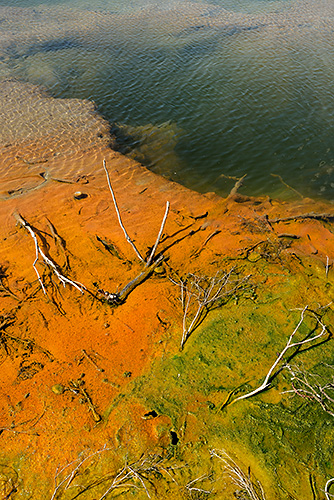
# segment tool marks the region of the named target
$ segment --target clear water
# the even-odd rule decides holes
[[[301,194],[333,200],[334,174],[334,2],[330,0],[213,0],[209,1],[135,0],[47,0],[42,4],[37,0],[0,0],[0,77],[11,76],[45,86],[55,97],[75,97],[93,99],[102,114],[110,121],[124,151],[138,159],[157,172],[199,191],[215,191],[224,195],[230,190],[237,178],[247,174],[242,191],[248,194],[282,196]]]

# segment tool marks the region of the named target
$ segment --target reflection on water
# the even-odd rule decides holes
[[[224,193],[231,188],[229,177],[240,177],[247,173],[246,189],[248,193],[277,195],[285,188],[278,176],[304,195],[321,196],[331,199],[334,185],[333,123],[334,105],[334,49],[332,33],[334,26],[334,8],[330,1],[310,0],[301,2],[284,0],[267,2],[259,1],[220,0],[199,2],[165,0],[156,5],[152,0],[66,1],[33,3],[29,0],[13,2],[1,0],[0,5],[0,78],[15,77],[21,80],[44,85],[54,96],[86,98],[94,100],[102,114],[118,127],[127,152],[157,171],[200,191],[213,190]]]

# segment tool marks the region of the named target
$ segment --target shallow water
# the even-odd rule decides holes
[[[242,190],[249,195],[270,194],[275,196],[308,195],[333,200],[334,174],[333,134],[334,54],[333,32],[334,24],[334,7],[330,1],[257,1],[219,0],[202,2],[165,0],[158,3],[152,0],[66,1],[0,1],[0,78],[13,77],[46,87],[54,96],[86,98],[94,100],[100,111],[111,123],[124,151],[163,175],[200,191],[214,191],[223,194],[229,191],[237,178],[247,174]]]

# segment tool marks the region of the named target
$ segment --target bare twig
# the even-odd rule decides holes
[[[73,480],[80,474],[90,473],[85,465],[89,459],[91,462],[87,466],[94,471],[92,465],[95,458],[102,453],[111,450],[105,446],[103,448],[89,455],[85,458],[81,460],[77,459],[56,472],[55,479],[55,486],[53,494],[50,500],[57,498],[61,498],[63,493],[70,487],[73,488],[80,487],[80,494],[86,491],[104,485],[105,489],[103,493],[99,493],[99,497],[95,492],[95,497],[99,500],[103,500],[114,490],[121,488],[144,489],[148,498],[151,498],[150,492],[148,486],[151,482],[149,476],[163,475],[166,474],[170,476],[168,469],[165,465],[165,459],[157,455],[152,455],[144,456],[140,459],[130,464],[126,463],[121,469],[113,473],[111,472],[104,473],[102,476],[98,477],[92,471],[92,481],[84,486],[78,483],[76,484]]]
[[[227,474],[232,481],[237,487],[242,489],[247,495],[250,500],[265,500],[264,491],[260,482],[256,480],[256,484],[252,481],[250,476],[250,472],[249,470],[247,476],[238,465],[231,458],[226,452],[225,450],[218,450],[214,449],[210,451],[211,457],[220,459],[224,465],[224,469]]]
[[[85,349],[82,349],[82,352],[85,357],[89,362],[89,363],[93,365],[96,370],[100,372],[104,372],[105,370],[102,368],[98,367],[98,366],[91,357],[86,351]]]
[[[225,298],[230,297],[249,279],[250,275],[240,279],[232,279],[233,267],[227,274],[223,273],[217,272],[215,276],[209,277],[205,276],[201,277],[190,273],[185,279],[178,278],[179,281],[169,278],[173,283],[180,286],[181,294],[181,300],[183,312],[183,323],[181,344],[180,349],[182,350],[185,343],[191,334],[197,327],[210,308],[217,302]],[[192,315],[192,319],[188,320],[190,315]]]
[[[330,265],[329,264],[329,258],[327,254],[326,259],[326,266],[325,270],[326,276],[326,281],[328,278],[328,274]]]
[[[13,214],[17,220],[29,233],[33,239],[35,244],[35,259],[33,263],[33,267],[36,273],[38,280],[45,295],[46,295],[46,290],[40,275],[36,266],[40,255],[44,261],[53,271],[65,288],[66,283],[71,285],[77,289],[82,293],[87,288],[82,284],[71,280],[62,274],[58,269],[55,263],[48,257],[46,255],[41,248],[38,243],[37,237],[35,233],[28,222],[19,214]]]
[[[107,178],[107,180],[109,188],[113,201],[117,215],[120,226],[125,236],[126,240],[132,247],[139,259],[143,262],[145,262],[143,258],[135,245],[133,241],[129,236],[126,230],[122,221],[121,215],[118,207],[116,199],[111,183],[108,170],[107,169],[105,160],[103,160],[103,165]]]
[[[169,208],[170,204],[168,200],[166,203],[166,207],[164,216],[162,222],[156,241],[149,257],[146,263],[146,266],[149,266],[151,264],[153,257],[154,259],[155,252],[159,242],[165,225],[169,210]]]
[[[303,369],[298,366],[286,364],[285,367],[290,371],[292,390],[282,392],[282,394],[290,393],[315,402],[319,403],[321,407],[325,412],[334,417],[334,379],[333,375],[330,382],[325,383],[321,382],[319,375],[308,373]]]
[[[327,333],[327,328],[322,322],[315,314],[313,315],[317,322],[321,327],[320,333],[311,337],[308,337],[301,341],[297,342],[293,342],[294,337],[297,332],[304,321],[305,316],[308,306],[307,306],[302,310],[300,319],[297,325],[292,333],[289,338],[285,347],[277,357],[275,361],[269,370],[262,384],[256,389],[235,399],[233,402],[234,403],[239,400],[245,399],[250,397],[261,392],[270,387],[271,383],[271,379],[276,375],[274,372],[276,368],[282,360],[288,350],[292,348],[304,345],[318,339],[323,336]]]
[[[84,463],[88,460],[104,452],[110,450],[104,445],[102,449],[92,453],[80,461],[77,459],[71,462],[58,471],[57,469],[55,477],[55,487],[52,495],[50,500],[54,500],[58,492],[62,486],[66,483],[65,490],[69,487],[75,476]],[[65,470],[69,469],[69,473],[62,479],[60,481],[60,476]],[[70,467],[77,462],[80,462],[76,466],[71,469]]]
[[[192,495],[193,492],[197,492],[195,493],[200,494],[208,495],[212,493],[212,489],[210,490],[209,490],[199,487],[199,483],[203,482],[207,480],[210,480],[212,478],[208,475],[205,474],[201,476],[192,480],[185,485],[185,489]]]

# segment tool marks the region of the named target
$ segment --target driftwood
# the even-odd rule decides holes
[[[244,174],[241,178],[237,180],[237,181],[234,185],[229,194],[227,198],[228,199],[236,195],[238,191],[243,184],[243,182],[247,174]]]
[[[14,216],[19,223],[27,230],[33,239],[35,244],[35,259],[33,263],[33,267],[36,273],[38,280],[45,295],[47,294],[42,279],[36,266],[40,255],[44,262],[49,266],[56,275],[59,280],[63,285],[65,287],[66,284],[70,284],[82,293],[87,288],[82,284],[74,281],[70,279],[65,276],[60,272],[58,267],[43,251],[38,243],[37,236],[31,226],[19,213],[15,213]]]
[[[310,219],[323,220],[327,220],[334,219],[334,214],[328,213],[321,213],[319,214],[312,212],[308,213],[299,215],[291,216],[280,218],[268,219],[268,222],[273,223],[283,222],[295,220],[305,219],[309,218]]]
[[[297,325],[287,341],[286,345],[281,352],[277,357],[275,361],[269,370],[262,384],[257,388],[250,392],[238,397],[232,401],[234,402],[251,397],[258,393],[262,392],[270,387],[272,379],[280,372],[282,368],[275,371],[279,364],[282,360],[289,349],[307,344],[322,337],[328,333],[326,325],[313,313],[313,317],[316,319],[317,323],[321,328],[321,332],[311,337],[306,337],[305,339],[298,342],[294,342],[294,337],[297,332],[304,321],[305,316],[308,306],[307,306],[302,310],[300,319]]]
[[[164,259],[164,255],[160,255],[152,264],[144,268],[144,270],[132,280],[126,284],[120,292],[116,293],[110,293],[101,289],[97,290],[104,295],[108,303],[115,305],[119,305],[125,302],[125,301],[128,296],[133,290],[147,279],[158,265],[161,264]]]
[[[168,215],[170,206],[169,200],[167,201],[165,211],[159,231],[155,242],[146,260],[142,256],[133,241],[128,234],[123,223],[121,215],[111,183],[109,173],[104,159],[103,162],[103,167],[105,171],[109,188],[111,194],[118,219],[119,224],[124,234],[126,240],[132,247],[140,261],[145,264],[145,268],[141,273],[128,283],[124,287],[120,292],[114,293],[110,293],[101,289],[97,290],[105,296],[107,302],[113,305],[118,305],[124,302],[130,293],[139,285],[147,279],[158,265],[164,260],[164,256],[161,253],[155,260],[155,254],[163,232]]]
[[[139,251],[133,241],[128,234],[123,223],[116,199],[111,183],[109,173],[106,166],[106,162],[107,161],[103,160],[103,165],[106,175],[109,188],[113,201],[118,219],[119,224],[121,228],[123,231],[126,241],[131,245],[137,256],[142,262],[145,262]]]

